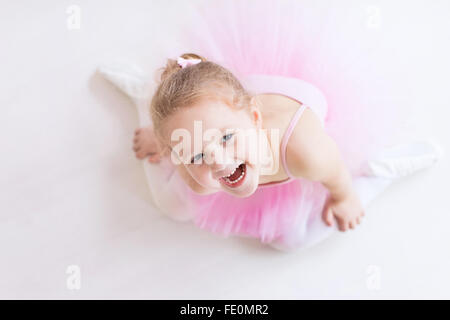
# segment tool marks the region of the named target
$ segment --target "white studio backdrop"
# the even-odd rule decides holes
[[[363,224],[354,231],[337,235],[308,252],[286,254],[260,246],[257,242],[244,239],[223,239],[187,224],[177,223],[158,214],[153,207],[141,162],[135,159],[132,149],[132,139],[138,120],[134,107],[127,97],[94,72],[100,63],[119,58],[132,60],[150,72],[164,63],[158,53],[158,41],[169,41],[189,3],[185,1],[80,1],[75,2],[63,1],[3,1],[0,16],[1,59],[2,63],[0,102],[4,113],[0,118],[1,147],[0,168],[0,298],[80,299],[87,298],[209,299],[246,298],[264,299],[339,298],[450,298],[449,208],[447,195],[450,166],[446,158],[430,170],[416,174],[393,186],[372,205]],[[450,1],[367,1],[367,6],[380,7],[384,20],[379,32],[390,38],[392,30],[401,31],[404,37],[392,40],[405,58],[404,77],[414,88],[413,116],[404,135],[405,140],[423,137],[438,140],[447,151],[450,147],[450,95],[448,75],[450,71]],[[79,28],[67,19],[79,8],[80,12]],[[356,2],[344,0],[339,5],[353,6]]]

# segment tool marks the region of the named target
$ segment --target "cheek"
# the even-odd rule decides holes
[[[209,168],[205,166],[191,166],[188,170],[188,171],[195,180],[199,183],[205,186],[211,184],[210,174],[209,172]]]
[[[258,138],[256,134],[252,132],[253,133],[248,133],[240,135],[236,141],[234,148],[235,155],[239,159],[245,159],[249,163],[254,165],[258,163],[258,159],[259,145]]]

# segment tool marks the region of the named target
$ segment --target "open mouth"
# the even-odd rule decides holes
[[[246,164],[242,163],[228,176],[220,178],[220,182],[221,181],[226,185],[231,188],[235,188],[239,186],[243,183],[246,176]]]

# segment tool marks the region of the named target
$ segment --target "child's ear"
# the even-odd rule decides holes
[[[252,97],[250,103],[250,113],[252,121],[254,122],[258,129],[262,127],[262,115],[257,103],[256,102],[256,98],[254,97]]]

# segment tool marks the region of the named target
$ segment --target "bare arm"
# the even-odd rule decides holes
[[[353,190],[351,176],[343,160],[336,144],[333,139],[326,134],[319,120],[312,110],[308,108],[302,116],[288,143],[287,156],[287,160],[288,166],[293,175],[315,181],[321,182],[330,192],[330,196],[325,203],[322,215],[324,222],[331,226],[336,218],[339,226],[339,230],[344,231],[348,229],[353,229],[364,215],[364,210],[360,201],[355,191]]]
[[[335,141],[325,132],[317,115],[311,109],[306,108],[289,141],[287,153],[287,163],[290,170],[294,176],[303,177],[309,180],[321,182],[330,192],[330,195],[335,199],[340,199],[345,197],[352,191],[351,182],[351,175],[346,167]]]

